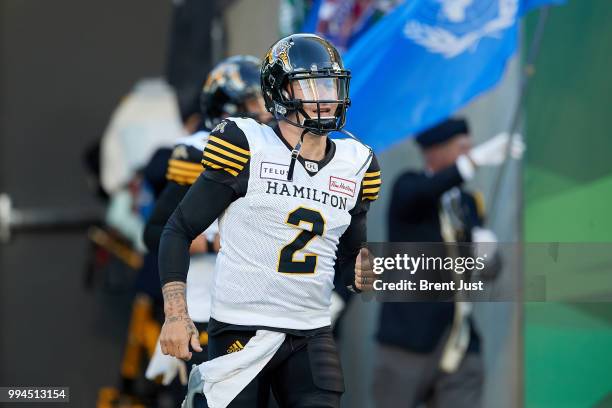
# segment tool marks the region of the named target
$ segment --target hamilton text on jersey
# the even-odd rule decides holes
[[[290,187],[285,183],[273,181],[267,181],[267,186],[266,193],[269,194],[282,195],[306,199],[325,204],[341,210],[345,210],[347,206],[347,199],[348,198],[311,188],[302,186],[292,185]]]

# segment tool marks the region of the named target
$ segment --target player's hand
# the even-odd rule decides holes
[[[216,233],[213,242],[213,249],[215,253],[218,253],[220,249],[221,245],[220,244],[220,235]]]
[[[190,254],[197,254],[206,253],[208,250],[208,243],[206,239],[205,235],[198,235],[192,242],[190,246]]]
[[[355,266],[355,285],[359,290],[364,291],[369,291],[373,289],[373,282],[377,278],[373,271],[371,257],[368,248],[362,248],[357,256]]]
[[[192,354],[189,350],[189,345],[191,345],[192,349],[198,352],[202,351],[200,344],[198,331],[190,317],[186,314],[178,314],[180,315],[167,316],[161,330],[160,338],[160,342],[162,353],[166,355],[170,355],[187,361],[191,359]]]

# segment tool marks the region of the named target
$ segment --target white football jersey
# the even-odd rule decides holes
[[[333,140],[324,160],[315,163],[302,159],[296,162],[292,181],[286,181],[291,157],[291,149],[287,142],[270,127],[247,118],[232,118],[226,120],[214,129],[204,152],[203,161],[206,176],[225,172],[224,178],[241,179],[231,184],[242,194],[226,210],[219,219],[221,250],[218,255],[213,278],[211,316],[218,321],[240,325],[253,325],[304,330],[330,325],[330,306],[337,246],[340,238],[351,222],[351,212],[361,200],[375,200],[380,183],[380,171],[371,172],[370,165],[373,156],[367,147],[351,139]],[[361,188],[366,173],[376,181],[371,188]]]

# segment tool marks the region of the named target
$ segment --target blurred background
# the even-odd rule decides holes
[[[612,6],[608,0],[570,0],[565,2],[532,1],[500,32],[487,35],[460,52],[458,58],[434,56],[442,68],[429,64],[420,70],[417,54],[392,41],[397,22],[410,18],[436,20],[430,9],[413,10],[402,1],[336,2],[336,17],[349,2],[353,13],[376,6],[366,23],[355,16],[350,35],[335,26],[324,11],[312,12],[321,2],[278,0],[192,0],[83,2],[75,0],[0,0],[0,386],[56,385],[70,386],[72,407],[149,406],[124,400],[114,403],[126,389],[137,394],[141,366],[146,363],[151,337],[155,338],[155,312],[148,303],[138,303],[135,288],[144,255],[139,236],[144,220],[117,216],[122,228],[112,228],[114,193],[138,188],[134,177],[157,147],[170,146],[180,135],[209,70],[224,57],[246,53],[261,57],[281,35],[310,28],[323,31],[341,47],[354,78],[353,101],[347,128],[376,149],[385,182],[368,218],[369,241],[387,241],[387,219],[393,181],[406,169],[424,167],[412,136],[449,116],[463,116],[469,121],[474,145],[511,129],[522,133],[527,147],[523,160],[478,173],[468,186],[481,192],[490,210],[488,226],[501,242],[612,243],[612,168],[609,157],[612,146],[608,124],[612,100]],[[562,302],[499,302],[475,304],[474,319],[481,332],[485,378],[483,407],[612,407],[612,305],[608,301],[585,301],[583,292]],[[347,389],[343,401],[344,407],[375,407],[371,387],[377,357],[374,336],[379,323],[379,304],[358,300],[349,303],[339,339]],[[357,72],[368,63],[371,69],[394,65],[394,84],[410,93],[410,102],[423,109],[401,122],[407,111],[390,111],[383,101],[366,124],[362,119],[362,104],[380,100],[369,89],[389,90],[385,75]],[[466,11],[458,32],[463,34],[501,10],[501,2],[482,0]],[[110,161],[111,173],[104,176],[101,139],[116,137],[123,142],[125,160]],[[427,90],[409,88],[417,80],[437,84],[428,96],[446,101],[428,110],[418,103]],[[444,94],[455,86],[451,79],[473,85]],[[612,272],[612,264],[598,265],[599,271]],[[425,7],[441,7],[442,1],[430,1]],[[608,290],[612,279],[599,283]],[[379,54],[391,63],[381,64]]]

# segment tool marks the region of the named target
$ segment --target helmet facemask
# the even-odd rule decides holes
[[[299,72],[288,74],[281,93],[281,104],[288,110],[284,114],[276,108],[276,113],[281,115],[281,119],[293,125],[307,130],[315,135],[324,135],[332,131],[340,130],[344,126],[346,119],[346,111],[351,102],[348,97],[350,75],[348,71],[314,70],[313,71]]]

